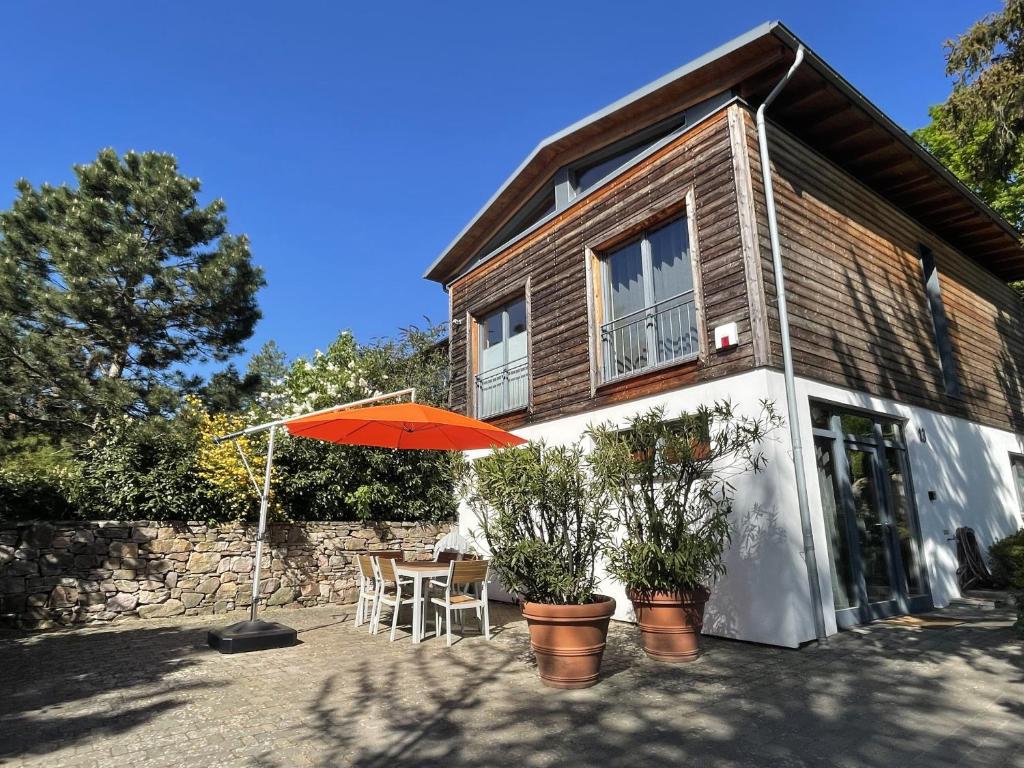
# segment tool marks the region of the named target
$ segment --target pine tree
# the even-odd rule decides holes
[[[173,367],[198,360],[224,360],[240,352],[260,316],[255,295],[264,282],[261,270],[252,263],[247,237],[230,234],[223,200],[199,205],[200,180],[180,175],[174,156],[154,152],[118,154],[107,148],[90,164],[74,166],[78,186],[33,186],[25,179],[17,183],[18,196],[10,210],[0,213],[0,409],[0,437],[32,432],[57,436],[82,435],[117,413],[147,414],[174,406]]]

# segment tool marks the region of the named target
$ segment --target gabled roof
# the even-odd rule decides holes
[[[805,62],[768,112],[768,116],[1004,280],[1024,280],[1024,252],[1019,233],[960,182],[948,170],[805,45]],[[801,41],[779,22],[765,23],[541,141],[428,269],[425,278],[448,283],[492,236],[560,167],[707,98],[730,89],[757,107],[789,66]]]

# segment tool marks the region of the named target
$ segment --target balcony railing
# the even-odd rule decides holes
[[[603,356],[602,381],[608,381],[653,367],[695,357],[699,351],[699,344],[694,294],[691,290],[603,324],[600,329]]]
[[[524,357],[497,368],[485,371],[476,376],[476,416],[481,419],[525,407],[528,401],[528,360]]]

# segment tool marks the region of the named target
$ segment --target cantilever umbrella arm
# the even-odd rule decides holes
[[[409,388],[286,418],[255,425],[233,433],[215,437],[214,442],[218,444],[230,440],[234,443],[250,478],[260,495],[260,509],[252,587],[249,622],[241,622],[222,631],[213,630],[209,634],[209,643],[223,652],[232,652],[236,650],[255,650],[295,642],[295,631],[281,625],[270,624],[265,627],[257,624],[258,602],[263,546],[266,531],[276,432],[277,428],[298,419],[402,397],[407,395],[415,403],[415,389]],[[251,467],[238,442],[239,438],[265,431],[269,432],[266,462],[262,488],[258,484]]]

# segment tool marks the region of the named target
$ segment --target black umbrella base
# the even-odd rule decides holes
[[[257,620],[253,621],[242,621],[220,629],[213,629],[208,632],[208,645],[222,653],[239,653],[291,646],[297,642],[297,634],[296,630],[278,623]]]

